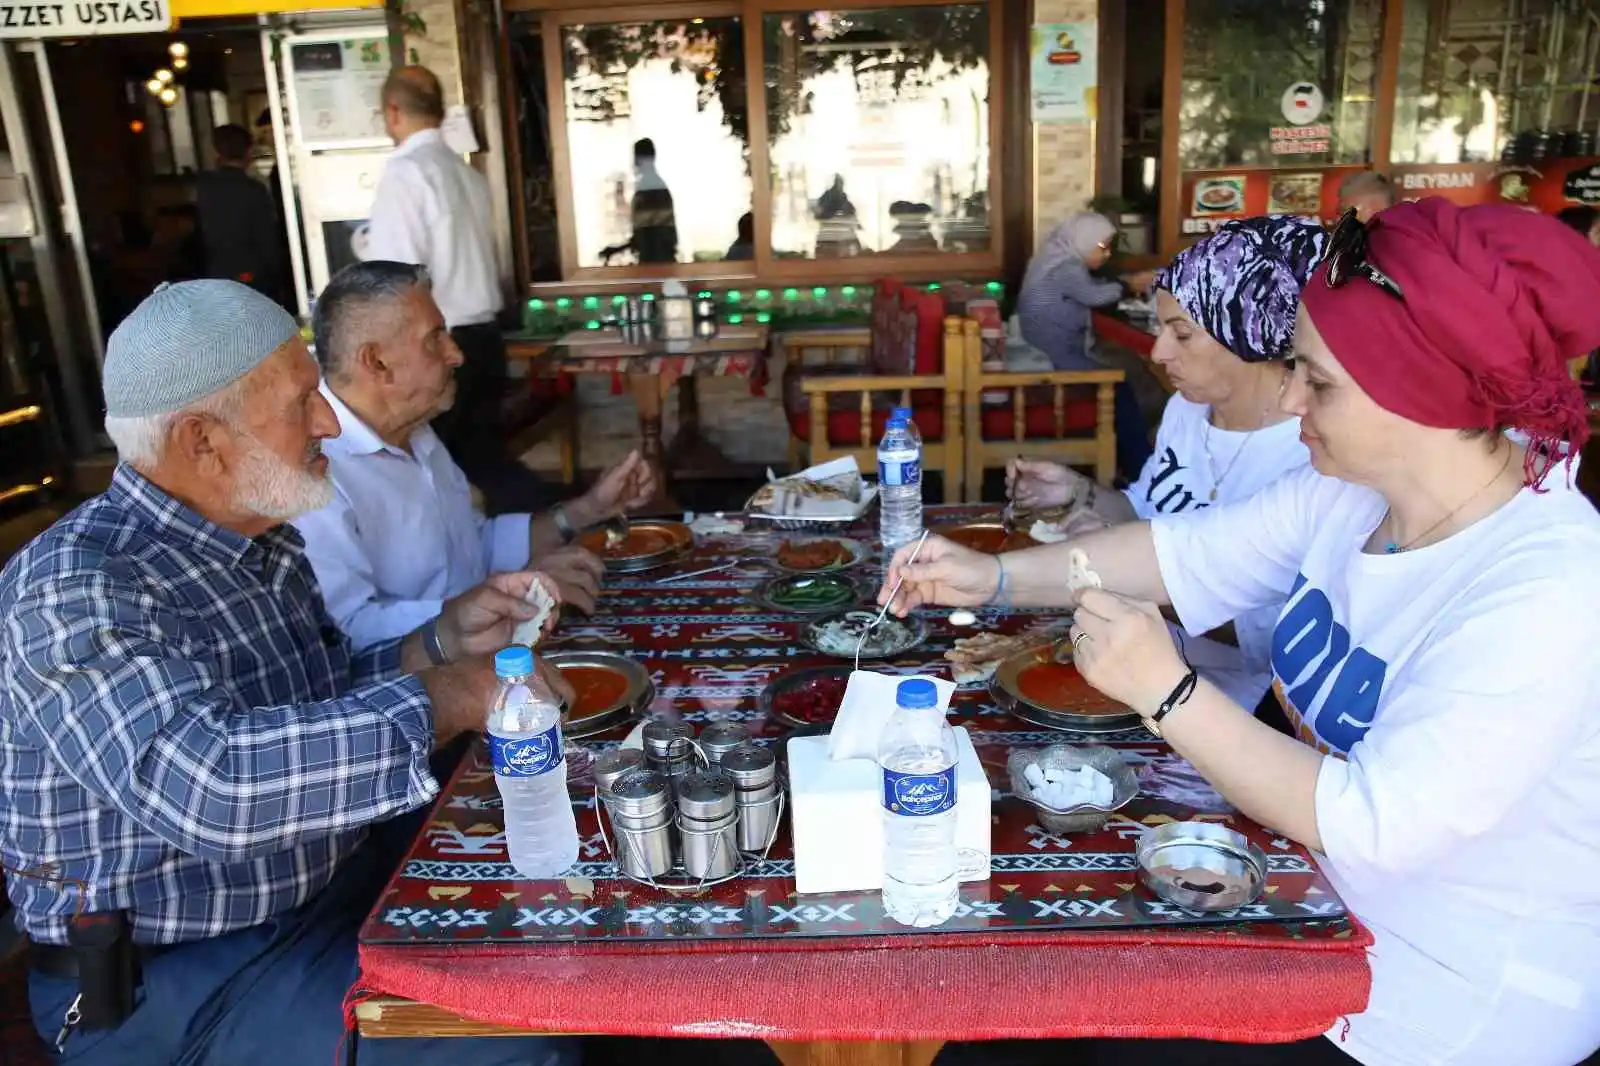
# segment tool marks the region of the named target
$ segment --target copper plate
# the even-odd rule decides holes
[[[989,554],[1018,550],[1035,546],[1037,542],[1024,531],[1008,531],[1000,521],[975,521],[935,527],[933,533],[967,548]]]
[[[814,536],[793,536],[780,538],[773,552],[771,560],[773,566],[790,574],[835,573],[854,567],[868,557],[868,549],[859,541],[848,537]],[[785,544],[802,545],[821,541],[831,541],[838,544],[850,553],[849,560],[835,565],[818,568],[807,568],[790,566],[784,563],[781,557],[781,550]]]
[[[559,669],[565,667],[582,667],[607,670],[622,674],[627,681],[627,687],[621,697],[605,707],[596,709],[580,718],[570,718],[563,707],[563,736],[576,739],[601,733],[642,713],[654,699],[655,687],[648,672],[640,663],[620,655],[604,652],[570,651],[542,655],[543,659]]]
[[[1138,727],[1141,721],[1138,713],[1105,697],[1099,697],[1099,704],[1087,704],[1073,712],[1041,705],[1023,696],[1018,677],[1027,667],[1049,661],[1054,656],[1065,663],[1071,659],[1070,644],[1058,642],[1016,653],[1002,661],[990,682],[990,690],[999,705],[1020,720],[1049,729],[1082,733],[1108,733]]]
[[[689,527],[680,522],[650,520],[630,523],[629,536],[647,536],[656,544],[650,548],[627,554],[607,554],[605,549],[607,535],[604,529],[591,530],[580,537],[579,543],[600,557],[608,571],[620,573],[634,572],[657,568],[677,559],[693,545],[693,535]]]

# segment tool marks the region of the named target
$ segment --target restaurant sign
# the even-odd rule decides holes
[[[26,2],[22,0],[0,0],[0,39],[29,39],[165,32],[172,23],[168,0],[64,0],[60,2]]]

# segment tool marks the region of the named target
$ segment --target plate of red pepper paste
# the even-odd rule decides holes
[[[1070,645],[1063,641],[1018,653],[1002,661],[990,683],[991,691],[1001,707],[1025,722],[1056,730],[1091,733],[1113,732],[1139,725],[1139,716],[1128,707],[1111,699],[1089,685],[1071,660]]]

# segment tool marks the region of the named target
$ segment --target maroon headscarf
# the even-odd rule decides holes
[[[1367,261],[1400,286],[1401,299],[1359,274],[1337,289],[1328,288],[1326,261],[1301,295],[1309,316],[1341,364],[1378,405],[1417,423],[1440,428],[1521,429],[1531,437],[1525,476],[1537,487],[1551,463],[1536,457],[1560,455],[1559,441],[1575,455],[1589,435],[1583,391],[1570,375],[1567,363],[1600,345],[1600,251],[1554,218],[1506,205],[1463,207],[1432,197],[1387,208],[1369,224]]]

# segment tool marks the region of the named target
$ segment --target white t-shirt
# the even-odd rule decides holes
[[[1125,492],[1139,518],[1147,520],[1162,514],[1178,514],[1214,505],[1233,503],[1251,497],[1286,473],[1309,464],[1309,452],[1299,438],[1300,421],[1296,417],[1250,432],[1218,429],[1209,425],[1210,406],[1191,402],[1175,392],[1165,407],[1152,454],[1138,478]],[[1185,653],[1193,666],[1247,710],[1253,711],[1270,685],[1270,635],[1278,604],[1234,619],[1238,647],[1194,637],[1185,640]]]
[[[1497,512],[1439,543],[1401,554],[1363,554],[1362,545],[1384,516],[1386,503],[1373,491],[1320,476],[1308,467],[1240,504],[1154,521],[1154,541],[1163,579],[1186,626],[1207,628],[1243,611],[1284,602],[1273,636],[1274,685],[1301,737],[1325,751],[1314,796],[1325,870],[1353,912],[1375,931],[1368,1010],[1351,1017],[1341,1048],[1369,1066],[1572,1066],[1600,1046],[1600,654],[1600,514],[1555,475],[1546,494],[1525,490]]]

